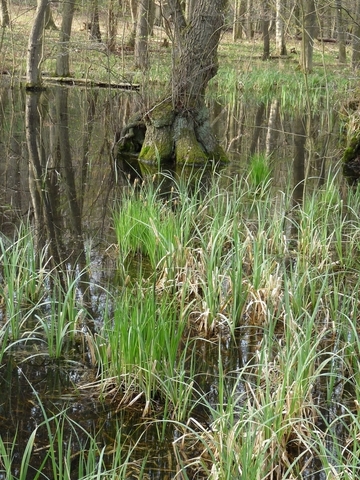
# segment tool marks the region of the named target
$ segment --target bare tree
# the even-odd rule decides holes
[[[41,87],[41,78],[40,67],[43,42],[43,35],[45,16],[46,10],[49,0],[38,0],[38,2],[33,25],[30,34],[28,44],[27,64],[26,71],[27,89],[33,89]]]
[[[309,73],[312,71],[313,63],[313,49],[314,39],[316,36],[318,28],[316,24],[317,20],[316,15],[315,4],[314,0],[303,0],[301,3],[302,25],[302,39],[301,62],[301,67],[304,72]]]
[[[246,6],[244,0],[235,0],[234,7],[234,21],[233,36],[233,40],[235,41],[243,37],[244,33],[244,27],[243,22],[245,15],[246,10]]]
[[[191,21],[187,22],[179,0],[169,0],[174,33],[172,79],[167,92],[162,100],[145,112],[141,112],[122,132],[120,147],[125,149],[127,139],[135,134],[135,130],[145,129],[145,136],[139,156],[141,162],[154,164],[173,159],[179,164],[196,165],[203,165],[210,161],[218,162],[227,160],[225,154],[212,132],[208,111],[205,102],[205,92],[209,81],[216,75],[218,68],[217,51],[224,22],[226,0],[197,0]]]
[[[270,3],[269,0],[264,0],[263,4],[262,5],[262,22],[263,44],[263,60],[267,60],[270,56],[270,34],[269,30],[271,17]]]
[[[110,52],[114,52],[116,47],[117,19],[118,21],[117,12],[117,8],[120,8],[116,4],[115,0],[109,0],[108,6],[107,23],[107,46]]]
[[[352,67],[357,69],[360,65],[360,0],[356,0],[356,8],[354,17],[354,27],[352,43]]]
[[[138,6],[138,0],[130,0],[130,8],[132,23],[132,27],[129,39],[128,44],[130,47],[134,47],[135,43],[136,34],[137,26]]]
[[[53,18],[51,7],[51,2],[49,2],[46,9],[45,14],[45,29],[52,30],[58,30],[58,29]]]
[[[336,21],[337,33],[337,37],[339,52],[339,63],[346,63],[346,53],[345,36],[343,19],[342,10],[342,4],[341,0],[335,0],[336,12]]]
[[[70,76],[69,55],[69,42],[71,34],[71,30],[75,6],[75,0],[66,0],[63,6],[62,23],[60,33],[58,52],[57,58],[56,71],[56,76]]]
[[[284,18],[285,4],[284,0],[276,0],[276,48],[278,55],[286,55],[287,53],[285,39],[285,25]]]
[[[135,48],[134,55],[135,67],[143,70],[147,69],[149,65],[148,52],[148,38],[150,31],[150,19],[151,11],[150,13],[151,0],[140,0],[138,6],[138,14],[136,34],[135,43]]]
[[[96,40],[100,42],[101,42],[101,35],[99,17],[99,13],[98,0],[91,0],[91,11],[90,30],[89,28],[90,33],[90,37],[92,40]]]
[[[10,22],[10,17],[9,13],[8,4],[7,0],[0,0],[0,26],[3,27],[9,26]]]

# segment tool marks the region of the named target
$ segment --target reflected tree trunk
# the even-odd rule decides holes
[[[275,149],[277,139],[279,130],[278,125],[280,107],[280,103],[278,99],[274,99],[271,103],[269,115],[268,125],[266,137],[266,156],[269,157],[271,156]]]
[[[293,206],[301,206],[303,201],[304,188],[305,174],[305,155],[306,135],[305,120],[303,116],[297,115],[294,121],[293,132],[294,130],[294,152],[293,175],[294,186],[293,191]]]
[[[0,0],[0,25],[1,27],[5,27],[9,26],[10,22],[10,18],[8,6],[8,0]]]
[[[43,35],[45,16],[46,9],[50,0],[38,0],[37,7],[33,24],[30,34],[28,44],[28,48],[26,72],[27,89],[35,89],[41,87],[42,82],[41,79],[40,65],[41,61],[43,44]]]
[[[75,7],[75,0],[67,0],[63,6],[63,12],[62,23],[60,33],[58,52],[57,59],[56,72],[56,76],[67,77],[65,76],[70,76],[69,51],[69,44],[71,33],[72,24]]]
[[[52,267],[56,267],[60,265],[62,260],[62,247],[57,236],[56,225],[54,217],[54,204],[52,200],[53,191],[46,166],[47,159],[45,158],[43,147],[38,141],[42,131],[39,103],[40,93],[32,93],[27,95],[26,100],[25,119],[26,135],[29,157],[29,174],[30,190],[32,198],[34,210],[34,216],[40,244],[42,244],[48,239],[51,256]]]
[[[81,169],[80,188],[81,194],[79,200],[81,216],[83,212],[83,204],[85,193],[85,188],[87,183],[88,177],[89,165],[90,161],[89,156],[90,147],[95,115],[95,113],[98,95],[98,91],[87,90],[87,109],[85,113],[84,124],[83,149],[83,155]]]
[[[254,132],[253,135],[249,151],[250,156],[254,155],[256,152],[257,147],[260,134],[262,130],[262,125],[265,113],[265,105],[262,101],[258,107],[255,118]]]

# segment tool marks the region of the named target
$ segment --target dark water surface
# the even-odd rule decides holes
[[[95,286],[116,283],[116,258],[108,253],[107,247],[115,241],[111,210],[129,179],[140,175],[118,159],[118,168],[114,168],[113,145],[115,135],[142,103],[139,93],[108,90],[52,87],[39,94],[29,94],[19,88],[0,87],[0,227],[2,234],[11,235],[19,221],[29,219],[39,234],[39,245],[52,241],[51,254],[55,264],[79,270],[90,257],[91,269],[88,280],[92,286],[89,302],[95,319],[101,323],[102,291]],[[3,440],[12,442],[17,435],[17,449],[13,454],[14,472],[20,464],[23,448],[30,434],[43,420],[43,412],[36,401],[39,397],[50,413],[66,408],[69,416],[87,432],[98,432],[99,444],[113,445],[120,429],[123,443],[129,446],[139,442],[130,459],[134,462],[148,457],[146,472],[151,479],[169,479],[174,477],[177,468],[170,443],[180,435],[175,426],[168,427],[160,438],[158,429],[141,417],[141,412],[117,408],[110,402],[98,403],[96,395],[82,387],[96,379],[96,373],[78,351],[70,361],[55,362],[36,356],[32,362],[22,363],[22,353],[8,356],[0,371],[0,430]],[[282,111],[278,99],[269,104],[243,101],[240,97],[230,104],[222,104],[210,97],[209,104],[214,128],[232,162],[222,170],[225,185],[229,176],[246,175],[251,154],[271,154],[274,184],[281,189],[293,188],[294,202],[302,197],[304,180],[317,186],[325,180],[329,168],[337,163],[338,138],[335,118],[328,112],[318,113],[311,118],[311,129],[307,128],[309,115]],[[255,340],[250,331],[243,331],[236,342],[224,344],[224,371],[234,371],[251,362]],[[199,386],[210,394],[216,389],[218,345],[200,344],[198,360]],[[39,440],[36,446],[39,463],[47,446]],[[40,178],[47,194],[40,197],[35,186]],[[74,394],[74,385],[80,389]]]

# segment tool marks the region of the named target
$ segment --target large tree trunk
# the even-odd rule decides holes
[[[45,17],[45,13],[49,0],[38,0],[38,4],[36,10],[34,22],[29,37],[26,73],[27,87],[29,89],[35,89],[41,87],[41,77],[40,66],[43,42],[43,34]]]
[[[218,67],[217,51],[224,20],[226,0],[197,0],[191,21],[187,25],[179,0],[169,0],[169,5],[171,9],[171,18],[174,23],[176,45],[173,49],[173,64],[171,85],[165,98],[144,114],[133,122],[123,131],[121,147],[125,148],[125,140],[135,136],[135,131],[142,127],[146,128],[145,136],[139,156],[139,160],[145,163],[154,164],[174,159],[178,164],[195,165],[204,165],[210,161],[219,162],[227,160],[225,154],[212,132],[207,108],[205,104],[205,91],[210,79],[216,75]]]
[[[58,51],[57,59],[56,72],[56,76],[70,76],[69,55],[69,40],[70,40],[72,24],[75,7],[75,0],[68,0],[64,2],[63,11],[62,24],[61,26]]]

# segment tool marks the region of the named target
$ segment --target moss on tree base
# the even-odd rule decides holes
[[[208,112],[205,106],[195,111],[175,110],[170,101],[165,101],[158,104],[140,119],[138,117],[123,130],[118,147],[119,153],[129,150],[139,144],[139,138],[143,140],[137,150],[139,162],[149,165],[157,165],[174,161],[178,164],[192,167],[197,166],[205,166],[209,163],[213,164],[228,163],[228,158],[212,132]],[[143,135],[136,135],[137,131]]]

